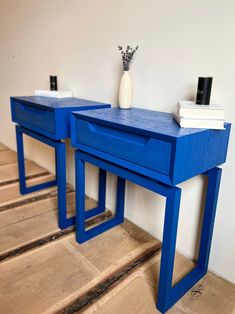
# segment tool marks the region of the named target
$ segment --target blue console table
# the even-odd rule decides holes
[[[164,226],[162,245],[162,252],[158,294],[157,307],[163,314],[200,279],[205,275],[207,271],[220,181],[221,171],[217,166],[225,163],[231,124],[225,123],[225,130],[197,129],[181,129],[173,119],[171,114],[147,110],[133,108],[129,110],[114,109],[96,110],[81,112],[73,112],[71,119],[71,136],[72,144],[76,149],[75,155],[76,165],[76,240],[81,243],[123,222],[124,218],[125,192],[125,180],[131,181],[154,192],[166,197],[166,202]],[[172,281],[181,191],[176,185],[201,173],[208,178],[208,182],[198,261],[195,268],[176,284],[172,287]],[[113,218],[89,230],[85,230],[85,162],[91,163],[103,170],[102,192],[101,196],[105,196],[105,172],[110,171],[118,176],[116,214]]]
[[[11,97],[11,105],[12,121],[16,123],[16,131],[18,162],[20,189],[21,194],[25,194],[55,185],[58,185],[58,224],[61,229],[71,226],[75,223],[75,217],[67,218],[66,207],[66,149],[65,144],[62,140],[70,137],[70,115],[71,111],[82,111],[90,109],[110,108],[110,105],[82,99],[72,98],[65,98],[61,99],[33,96],[27,96],[25,97]],[[42,142],[54,148],[56,159],[56,180],[29,187],[26,186],[26,179],[24,159],[23,138],[23,133]],[[100,203],[98,207],[86,213],[87,218],[91,217],[103,211],[104,206]],[[104,172],[100,170],[100,183],[104,177]]]

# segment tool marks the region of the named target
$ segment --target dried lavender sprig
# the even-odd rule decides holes
[[[119,51],[120,51],[122,56],[122,60],[124,71],[128,71],[130,67],[130,64],[132,60],[134,55],[138,49],[138,46],[137,46],[134,48],[133,48],[128,45],[126,48],[126,51],[124,51],[122,46],[118,46]]]

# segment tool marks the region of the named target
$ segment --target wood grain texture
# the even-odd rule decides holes
[[[12,164],[8,164],[0,167],[0,186],[11,183],[18,182],[18,165],[19,164],[16,163]],[[41,167],[32,161],[26,160],[25,163],[27,178],[31,178],[40,176],[45,174],[49,174],[47,170]]]
[[[80,119],[76,119],[75,132],[76,139],[72,144],[78,147],[81,144],[97,149],[123,159],[127,160],[145,167],[165,174],[169,174],[171,158],[172,143],[154,138],[151,138],[137,134],[127,133],[124,131],[111,128],[91,122]]]
[[[137,237],[133,237],[133,229],[129,235],[128,228],[124,222],[124,227],[119,226],[102,235],[98,238],[90,241],[82,245],[78,245],[73,234],[67,236],[63,238],[42,247],[0,264],[0,311],[4,313],[53,313],[61,309],[82,295],[101,282],[111,274],[139,256],[144,254],[147,250],[160,245],[159,241],[148,235],[145,240],[138,241]]]
[[[71,142],[73,146],[110,162],[116,162],[118,165],[152,178],[156,178],[159,181],[173,186],[184,181],[207,171],[224,163],[226,159],[231,124],[225,122],[225,130],[199,129],[180,128],[174,120],[173,114],[149,110],[134,108],[127,110],[123,110],[115,108],[101,110],[95,110],[84,112],[76,112],[72,114],[71,123]]]
[[[57,195],[51,197],[34,202],[29,203],[22,206],[15,207],[6,211],[0,212],[0,256],[8,253],[9,252],[45,237],[47,237],[61,230],[57,227],[57,211],[58,207],[57,202]],[[71,192],[67,194],[68,217],[75,215],[75,192]],[[96,206],[96,202],[94,200],[87,198],[86,201],[86,211]]]
[[[75,98],[66,98],[58,99],[49,97],[31,96],[27,96],[25,97],[11,97],[11,107],[12,121],[30,130],[55,140],[65,139],[70,137],[70,115],[71,111],[75,111],[91,109],[107,108],[111,105],[93,101]]]
[[[27,200],[32,202],[38,198],[39,196],[46,195],[52,193],[57,193],[57,188],[56,186],[39,191],[24,195],[21,195],[19,191],[19,184],[20,183],[17,182],[13,183],[0,186],[0,212],[7,208],[10,208],[18,206],[21,204],[26,202]],[[48,175],[44,175],[28,180],[28,186],[36,185],[46,181],[53,180],[55,175],[49,174]]]
[[[130,314],[143,313],[160,313],[156,308],[156,280],[158,280],[159,274],[160,255],[154,257],[143,265],[129,276],[123,280],[106,294],[88,307],[73,313],[90,314],[98,313],[103,314],[113,313],[112,314],[126,313]],[[196,314],[217,314],[226,313],[231,314],[235,313],[235,286],[219,277],[209,272],[206,276],[187,293],[184,297],[173,306],[167,313],[172,314],[180,313],[185,314],[191,313]],[[193,267],[194,264],[181,255],[177,253],[175,262],[176,270],[173,281],[174,283]]]
[[[145,252],[145,254],[136,259],[132,261],[128,264],[121,268],[116,272],[107,277],[104,281],[92,289],[86,294],[80,297],[74,302],[62,310],[55,313],[57,314],[70,314],[76,312],[82,311],[84,307],[88,306],[92,303],[96,301],[96,299],[100,297],[118,284],[125,278],[129,275],[137,268],[145,262],[155,255],[160,251],[160,247],[155,247],[149,251]]]
[[[2,254],[0,254],[0,262],[5,261],[32,250],[43,246],[49,243],[57,240],[75,231],[75,226],[73,226],[69,227],[69,228],[61,230],[57,230],[53,232],[43,236],[39,238],[34,240],[30,239],[25,244],[21,244],[13,249],[9,250]],[[86,227],[100,223],[104,222],[104,221],[109,219],[113,216],[112,215],[110,211],[105,211],[105,212],[86,221]]]
[[[16,163],[17,161],[17,157],[16,153],[10,150],[3,150],[5,151],[0,151],[0,166],[8,164]]]
[[[227,281],[219,277],[214,274],[209,272],[204,278],[195,285],[191,291],[186,294],[169,312],[169,314],[181,313],[185,314],[189,312],[197,314],[219,314],[223,313],[234,314],[235,312],[235,286]]]
[[[0,166],[0,173],[7,174],[6,168],[11,175],[11,180],[3,179],[0,187],[0,313],[15,314],[59,313],[114,314],[124,313],[133,314],[146,314],[158,313],[155,306],[156,294],[156,284],[159,276],[160,254],[160,242],[147,233],[128,221],[117,227],[82,245],[78,245],[72,228],[61,232],[57,227],[57,192],[55,187],[22,196],[18,193],[17,165],[13,163],[9,165]],[[235,286],[210,273],[188,292],[169,312],[173,314],[177,313],[214,314],[235,314]],[[45,170],[32,162],[27,161],[28,172],[34,177],[28,181],[29,185],[39,183],[54,177]],[[174,276],[174,284],[194,267],[193,263],[177,253],[176,258]],[[68,187],[68,194],[69,214],[74,214],[74,192]],[[101,219],[109,219],[111,213],[106,213],[103,218],[96,217],[88,222],[96,225]],[[94,200],[86,198],[86,209],[92,208],[97,204]],[[80,308],[80,312],[76,312],[76,306]]]
[[[229,139],[231,124],[225,126],[226,130],[206,130],[202,133],[195,134],[192,136],[185,137],[178,139],[176,147],[175,156],[173,167],[173,184],[177,184],[186,180],[194,176],[205,172],[224,163],[226,160],[227,151]]]
[[[103,300],[91,305],[85,310],[78,311],[73,313],[83,313],[90,314],[94,313],[107,314],[118,314],[122,313],[135,314],[155,314],[157,313],[156,309],[154,305],[154,298],[151,293],[151,290],[149,286],[141,277],[137,277],[132,280],[128,285],[122,287],[120,290],[118,286],[111,291],[110,290],[108,298],[107,295]]]
[[[9,165],[0,166],[0,172],[4,173],[6,167],[11,175],[10,180],[2,180],[3,184],[0,189],[0,313],[54,313],[63,308],[101,283],[112,274],[119,272],[127,265],[153,248],[159,248],[160,242],[127,221],[123,225],[113,229],[110,233],[103,234],[98,240],[90,241],[86,245],[79,246],[75,240],[75,236],[72,228],[62,231],[57,228],[57,189],[54,187],[22,196],[18,192],[17,166],[14,162]],[[28,180],[28,184],[33,185],[54,177],[50,174],[43,174],[47,172],[32,162],[26,161],[28,173],[36,177]],[[74,215],[74,206],[75,196],[73,191],[68,187],[67,197],[68,209],[68,215]],[[103,219],[110,219],[110,211],[91,219],[87,223],[87,228],[91,224],[97,224]],[[97,205],[95,201],[86,197],[86,211]]]
[[[105,105],[109,106],[111,105],[107,104],[90,100],[82,99],[73,97],[65,98],[54,98],[50,97],[32,96],[23,96],[19,97],[11,97],[12,100],[18,101],[24,104],[27,104],[33,106],[37,108],[41,108],[47,110],[70,108],[74,110],[74,112],[77,108],[77,110],[87,108],[91,108],[95,107],[97,108],[101,107],[101,108]]]
[[[157,138],[161,137],[169,140],[174,138],[192,134],[198,133],[203,131],[203,129],[188,129],[180,128],[174,120],[172,114],[163,112],[156,111],[137,108],[132,108],[128,110],[124,110],[117,108],[110,108],[110,109],[98,111],[99,110],[94,110],[87,112],[80,112],[74,113],[77,117],[109,126],[118,128],[135,133],[136,133],[153,137],[159,136]]]

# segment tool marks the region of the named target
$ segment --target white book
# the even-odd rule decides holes
[[[225,129],[224,126],[224,120],[214,119],[202,119],[184,118],[180,117],[177,113],[174,113],[173,116],[177,123],[183,128],[196,128],[215,129]]]
[[[197,105],[195,102],[191,101],[179,101],[177,105],[178,113],[179,111],[179,116],[185,118],[194,118],[199,119],[203,118],[212,119],[219,119],[224,120],[225,118],[225,109],[221,106],[215,104],[205,105]]]
[[[65,91],[61,90],[57,91],[43,90],[36,90],[35,93],[36,96],[40,96],[56,98],[65,98],[72,97],[72,91]]]

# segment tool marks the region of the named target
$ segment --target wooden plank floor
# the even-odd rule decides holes
[[[75,240],[75,235],[72,228],[61,231],[57,226],[57,188],[53,187],[40,191],[21,196],[18,190],[18,179],[16,157],[15,153],[0,145],[0,313],[53,313],[62,310],[79,298],[84,297],[93,289],[104,282],[106,278],[118,272],[128,265],[133,263],[147,253],[159,251],[160,242],[128,222],[83,245],[78,245]],[[32,185],[54,178],[46,170],[31,161],[26,161],[28,180],[28,184]],[[74,191],[68,186],[67,191],[68,215],[74,215]],[[108,211],[103,214],[88,221],[87,226],[98,223],[111,217],[111,213]],[[96,206],[96,201],[86,197],[86,209]]]
[[[9,148],[4,145],[0,143],[0,153],[2,151],[9,150]]]
[[[160,259],[160,252],[142,265],[126,278],[120,281],[114,287],[110,289],[101,297],[87,307],[74,313],[91,314],[99,313],[106,314],[117,314],[121,313],[136,314],[152,314],[160,313],[155,307],[157,291],[156,286],[156,282],[158,282]],[[179,301],[166,313],[173,314],[235,314],[235,286],[227,281],[209,272],[205,277],[201,280]],[[175,264],[176,269],[174,276],[173,283],[176,282],[195,266],[181,255],[177,253]]]
[[[57,188],[53,187],[23,196],[19,195],[16,154],[0,143],[0,313],[8,314],[75,313],[99,313],[108,314],[131,313],[135,314],[156,313],[155,307],[156,283],[158,279],[161,242],[126,220],[123,224],[82,245],[75,242],[74,227],[61,231],[57,226]],[[210,274],[169,311],[169,313],[194,313],[207,314],[234,313],[234,286],[213,275]],[[53,175],[31,161],[26,161],[28,184],[32,185],[53,179]],[[174,279],[176,281],[193,267],[193,263],[185,259],[181,255],[177,255]],[[67,191],[68,198],[67,202],[69,215],[74,215],[74,190],[68,186]],[[111,212],[106,212],[88,221],[87,226],[94,225],[111,217]],[[94,207],[97,203],[90,198],[86,198],[86,209]]]

